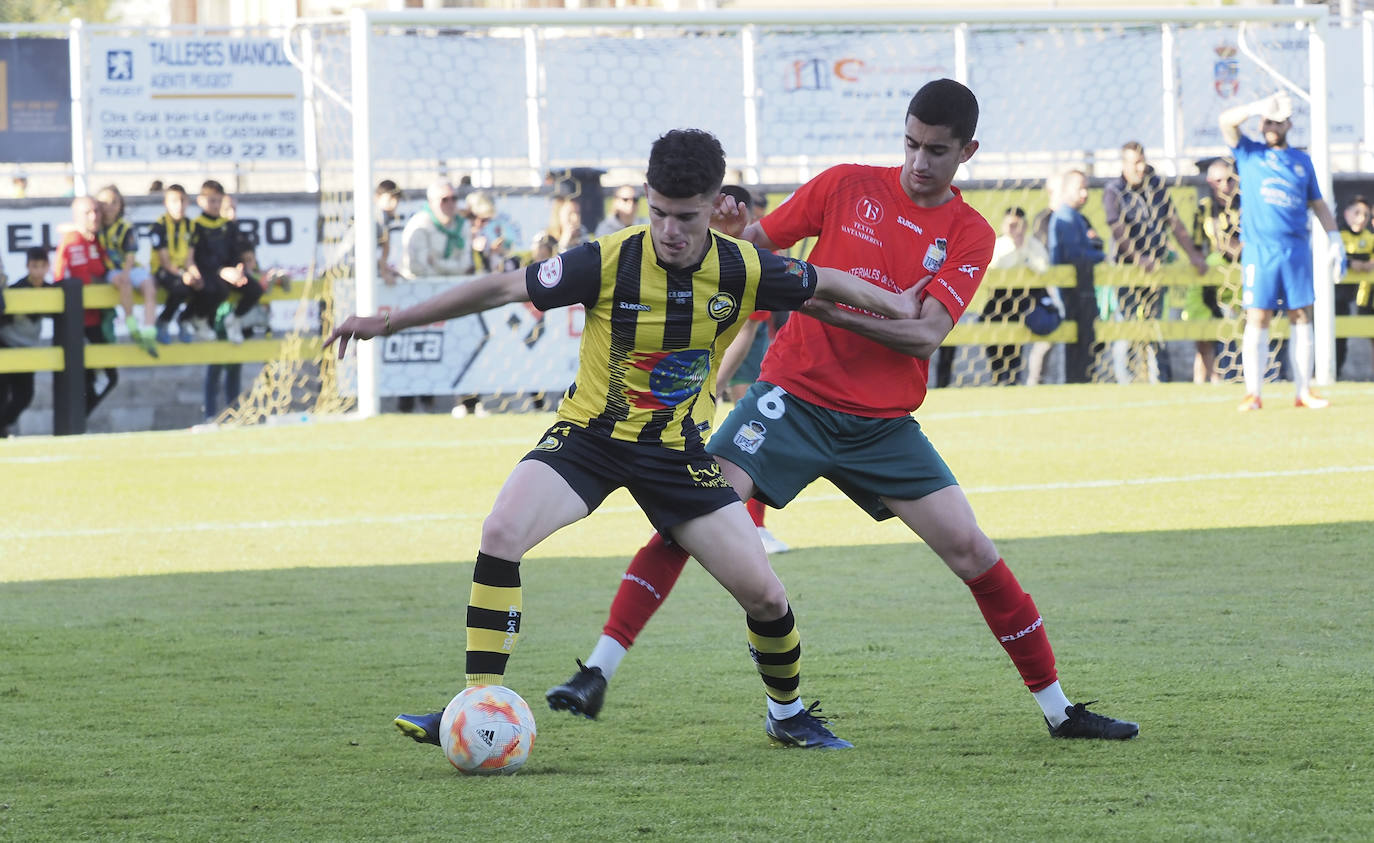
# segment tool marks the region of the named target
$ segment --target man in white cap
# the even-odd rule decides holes
[[[1242,343],[1242,365],[1247,394],[1238,409],[1242,412],[1261,409],[1261,389],[1267,362],[1269,325],[1279,306],[1287,310],[1291,326],[1295,406],[1316,409],[1328,407],[1329,402],[1313,392],[1310,385],[1313,369],[1313,305],[1315,297],[1311,247],[1308,237],[1308,212],[1309,208],[1329,235],[1331,245],[1327,251],[1332,277],[1323,280],[1327,284],[1344,273],[1344,252],[1336,219],[1322,196],[1310,156],[1287,145],[1287,134],[1291,127],[1292,103],[1283,91],[1255,102],[1228,109],[1218,117],[1224,140],[1233,148],[1243,201],[1241,215],[1243,283],[1242,302],[1247,311]],[[1262,141],[1243,136],[1239,128],[1252,116],[1261,118]]]

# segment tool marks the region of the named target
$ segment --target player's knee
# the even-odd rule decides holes
[[[786,613],[789,603],[785,589],[775,578],[772,583],[737,590],[734,595],[737,601],[749,616],[761,620],[769,620],[781,617]]]
[[[979,576],[995,565],[999,557],[995,546],[989,537],[976,527],[957,533],[940,551],[941,558],[952,571],[962,579],[967,580]]]
[[[485,519],[482,526],[481,546],[484,552],[508,560],[519,560],[528,549],[525,545],[528,539],[528,532],[519,521],[505,511],[493,511]]]

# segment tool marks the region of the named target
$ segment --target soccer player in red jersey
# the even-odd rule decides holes
[[[771,215],[746,227],[741,236],[763,249],[786,248],[806,237],[818,238],[807,260],[847,271],[885,289],[900,290],[930,276],[919,315],[909,320],[884,319],[846,307],[810,302],[787,322],[766,356],[760,377],[711,439],[707,448],[741,497],[781,508],[817,477],[826,477],[876,520],[898,516],[964,581],[997,640],[1008,654],[1042,710],[1051,736],[1108,739],[1134,738],[1138,725],[1097,714],[1069,701],[1060,687],[1053,653],[1039,612],[981,528],[960,486],[911,415],[925,399],[929,360],[971,301],[992,256],[994,230],[951,184],[958,168],[976,152],[977,100],[963,84],[943,78],[923,86],[910,102],[905,119],[905,160],[899,168],[839,164],[806,183]],[[622,581],[600,640],[578,674],[546,694],[550,706],[595,718],[602,705],[606,684],[634,639],[672,587],[688,558],[685,551],[657,535],[636,555]]]

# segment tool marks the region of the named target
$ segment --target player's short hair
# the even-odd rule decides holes
[[[216,180],[207,180],[202,183],[200,190],[200,195],[204,195],[217,193],[222,195],[226,193],[222,184]]]
[[[1139,153],[1143,158],[1145,155],[1145,151],[1143,145],[1138,141],[1132,140],[1123,144],[1121,148],[1122,153],[1129,151],[1133,151]]]
[[[929,82],[920,88],[910,101],[907,113],[928,126],[943,126],[949,128],[951,135],[966,144],[972,140],[976,131],[979,115],[979,106],[976,98],[970,89],[955,80],[944,78]]]
[[[1027,217],[1026,211],[1021,206],[1008,206],[1004,212],[1004,216],[1012,216],[1024,219]]]
[[[754,202],[753,196],[746,188],[736,185],[725,185],[720,188],[720,193],[733,197],[743,207],[752,209]]]
[[[395,181],[388,179],[383,179],[378,184],[375,190],[375,196],[379,197],[384,196],[392,196],[399,199],[402,195],[402,192]]]
[[[40,246],[29,247],[26,251],[26,262],[49,262],[48,248]]]
[[[175,193],[185,197],[186,195],[186,190],[180,183],[173,183],[165,188],[163,192],[164,196]]]
[[[652,145],[646,177],[649,186],[665,197],[679,199],[718,193],[723,182],[726,166],[724,152],[717,138],[709,132],[696,129],[674,129],[659,137]]]
[[[1347,203],[1345,207],[1348,208],[1358,204],[1362,204],[1369,208],[1371,205],[1370,201],[1363,194],[1357,194]]]

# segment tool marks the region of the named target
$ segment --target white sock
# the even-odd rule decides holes
[[[595,667],[600,668],[604,677],[608,680],[612,678],[628,650],[615,639],[604,634],[599,639],[593,650],[584,663],[588,667]]]
[[[1292,333],[1290,346],[1292,358],[1294,385],[1298,396],[1303,396],[1309,389],[1314,367],[1314,331],[1311,323],[1294,323],[1291,328]]]
[[[770,697],[766,697],[767,705],[769,713],[775,720],[781,720],[789,718],[803,711],[804,707],[799,697],[792,702],[786,704],[778,703]]]
[[[1059,681],[1055,682],[1043,689],[1031,693],[1041,708],[1044,715],[1052,727],[1056,727],[1068,718],[1064,711],[1073,705],[1063,693]]]
[[[1260,327],[1247,321],[1242,338],[1242,368],[1247,394],[1259,396],[1268,360],[1268,329]]]

